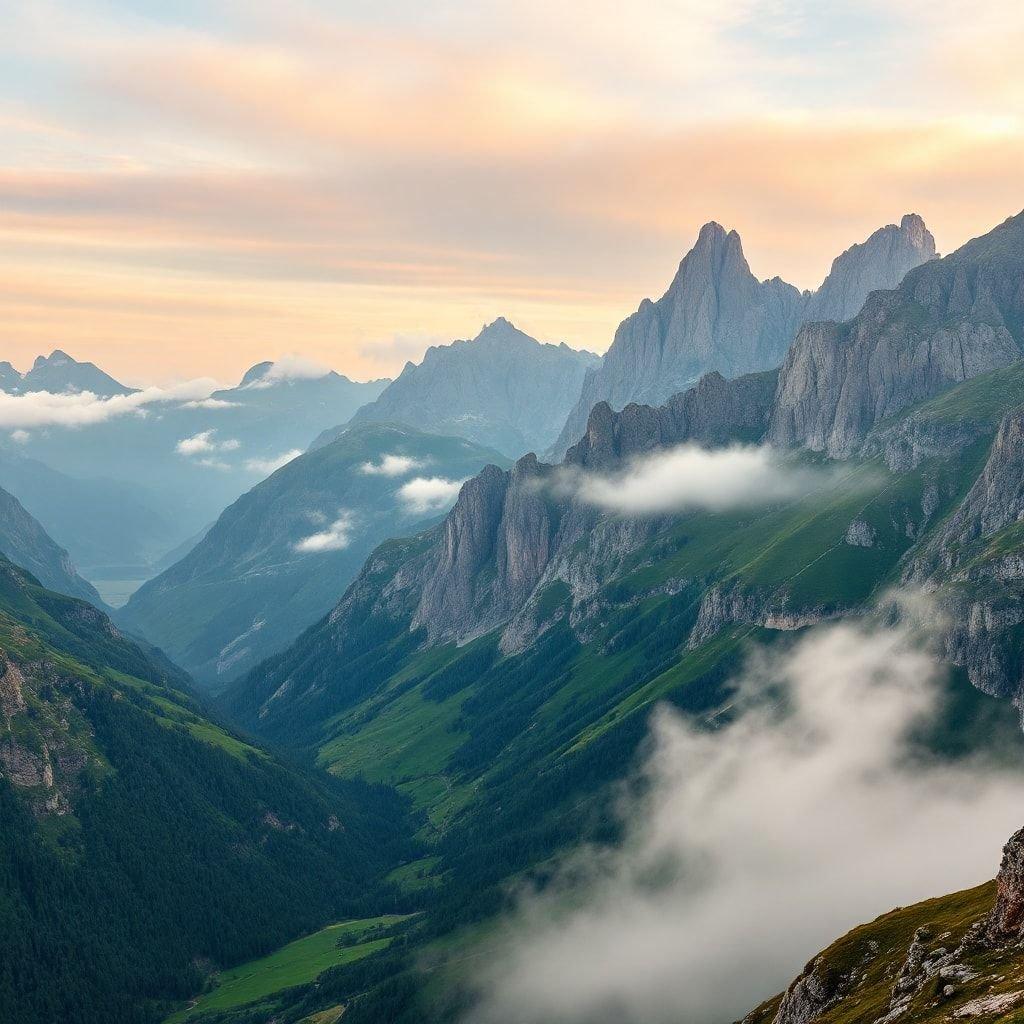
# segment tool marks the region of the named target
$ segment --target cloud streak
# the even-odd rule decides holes
[[[240,446],[240,442],[236,439],[217,440],[215,436],[216,432],[213,428],[179,440],[174,448],[177,453],[185,456],[202,455],[210,453],[236,451]]]
[[[717,511],[764,505],[796,496],[820,483],[823,475],[785,461],[778,452],[768,447],[738,446],[713,450],[687,444],[638,458],[622,471],[611,474],[596,474],[568,467],[559,471],[553,480],[556,490],[603,509],[629,515],[663,514],[698,509]]]
[[[403,503],[408,511],[415,514],[425,514],[444,511],[455,503],[464,480],[455,480],[439,477],[417,477],[402,485],[397,492],[399,500]]]
[[[83,427],[130,415],[145,415],[149,406],[193,400],[207,396],[217,387],[216,381],[201,379],[187,382],[166,388],[148,387],[131,394],[102,397],[88,391],[72,393],[30,392],[14,395],[0,393],[0,427],[25,428],[50,426]]]
[[[265,476],[271,474],[303,454],[302,449],[292,449],[275,457],[263,458],[250,458],[245,461],[245,469]]]
[[[309,553],[318,553],[341,550],[349,546],[352,540],[355,518],[351,512],[341,511],[326,529],[310,535],[296,543],[295,548],[298,552]]]
[[[618,848],[580,851],[561,880],[544,894],[526,894],[478,978],[481,999],[466,1024],[538,1024],[555,1019],[568,1024],[610,1019],[627,1024],[734,1020],[789,982],[811,955],[850,927],[887,909],[980,882],[994,874],[1002,841],[1020,825],[1024,776],[975,761],[948,762],[927,758],[910,739],[916,726],[934,714],[940,699],[940,669],[908,625],[887,629],[845,624],[816,628],[784,653],[759,652],[740,679],[734,720],[715,731],[703,730],[666,709],[656,712],[639,794],[623,799],[624,840]]]
[[[394,453],[385,453],[378,462],[366,461],[360,467],[360,472],[366,475],[379,475],[389,477],[397,477],[402,476],[424,465],[423,460],[410,456]]]

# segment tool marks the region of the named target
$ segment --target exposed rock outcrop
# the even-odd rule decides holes
[[[935,257],[934,240],[917,215],[907,215],[899,226],[889,225],[837,257],[827,278],[816,293],[801,293],[778,278],[762,282],[752,276],[738,234],[712,222],[702,227],[695,247],[687,254],[666,293],[658,301],[644,300],[636,312],[621,324],[601,365],[586,377],[580,397],[548,456],[555,461],[583,434],[591,410],[600,402],[607,402],[613,411],[633,403],[660,405],[712,370],[731,378],[780,366],[801,322],[819,319],[848,319],[857,313],[871,291],[896,287],[908,270]]]
[[[565,463],[586,468],[604,468],[618,461],[655,449],[692,441],[708,448],[734,442],[750,442],[760,438],[767,426],[777,380],[775,370],[728,380],[715,371],[704,376],[696,386],[671,398],[665,405],[656,407],[631,403],[618,413],[613,412],[607,402],[601,402],[591,410],[585,435],[566,453]]]
[[[894,289],[911,270],[936,256],[935,240],[919,214],[906,214],[899,225],[891,224],[877,230],[864,242],[853,245],[834,260],[829,274],[819,289],[809,297],[803,316],[804,322],[825,321],[845,322],[857,315],[871,291]]]
[[[1004,847],[997,879],[997,895],[995,905],[984,924],[983,937],[989,944],[1004,944],[1020,941],[1024,936],[1024,827],[1012,835]]]
[[[897,290],[873,293],[856,319],[847,324],[813,323],[804,326],[790,349],[781,370],[768,439],[777,445],[799,445],[840,458],[854,453],[872,428],[914,404],[955,384],[1008,365],[1021,357],[1021,325],[1024,320],[1024,213],[944,259],[933,261],[909,273]]]

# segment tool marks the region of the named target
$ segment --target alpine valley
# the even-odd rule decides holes
[[[58,350],[24,374],[2,364],[3,409],[21,402],[137,403],[134,413],[8,432],[0,466],[0,1020],[33,1024],[722,1024],[884,1024],[1024,1017],[1024,495],[1024,212],[940,258],[924,219],[912,213],[845,250],[813,293],[751,274],[738,233],[707,223],[663,296],[624,319],[604,357],[533,339],[499,316],[472,339],[432,346],[394,380],[363,383],[291,360],[255,365],[234,388],[152,396]],[[107,606],[97,589],[133,568],[138,589]]]

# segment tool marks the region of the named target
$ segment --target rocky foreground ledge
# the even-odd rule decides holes
[[[850,932],[808,963],[786,991],[763,1004],[746,1016],[741,1024],[916,1024],[920,1022],[1024,1020],[1024,832],[1022,828],[1007,841],[996,880],[969,890],[892,911]]]

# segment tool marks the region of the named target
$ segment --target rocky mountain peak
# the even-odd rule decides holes
[[[499,317],[484,326],[473,340],[474,344],[485,346],[505,346],[511,344],[521,344],[525,343],[535,345],[539,343],[517,328],[514,324],[504,317]]]
[[[980,374],[1006,366],[1021,358],[1024,316],[1024,220],[1020,227],[1009,222],[942,259],[931,258],[907,273],[897,288],[873,292],[857,316],[842,326],[825,318],[805,324],[788,352],[781,374],[769,438],[778,445],[800,444],[841,458],[851,453],[874,426],[912,404]],[[844,281],[855,278],[864,252],[880,248],[897,262],[910,251],[907,239],[918,236],[919,218],[910,217],[907,231],[891,226],[875,233],[860,251],[844,253],[842,273],[835,274],[829,300],[844,301]],[[924,231],[924,249],[913,252],[913,260],[935,249],[930,234]]]
[[[54,349],[48,357],[41,355],[37,356],[33,365],[33,369],[37,369],[44,366],[57,367],[75,363],[78,362],[65,352],[59,349]]]
[[[871,292],[896,287],[909,270],[935,257],[935,242],[920,216],[908,213],[898,225],[889,224],[837,257],[827,278],[816,293],[803,293],[776,276],[761,282],[750,271],[739,234],[712,220],[701,228],[696,244],[683,259],[666,293],[658,301],[642,300],[636,313],[621,324],[602,364],[586,380],[580,397],[548,457],[557,460],[584,434],[590,409],[603,400],[616,412],[632,402],[658,406],[714,370],[729,378],[779,367],[802,322],[849,320],[858,313]]]
[[[238,386],[243,387],[263,378],[272,368],[274,363],[268,360],[256,364],[251,367],[245,372],[240,381]]]
[[[828,321],[844,322],[856,316],[870,292],[895,288],[910,270],[936,257],[936,247],[934,238],[919,215],[912,213],[904,215],[899,225],[889,224],[877,230],[864,242],[853,245],[834,260],[830,272],[817,292],[810,297],[804,318],[805,322]]]

